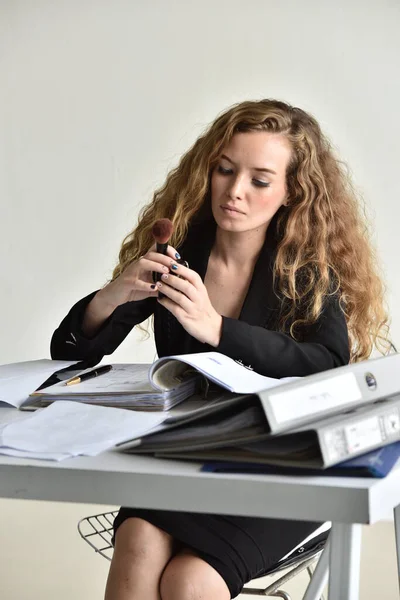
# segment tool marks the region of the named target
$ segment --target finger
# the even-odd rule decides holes
[[[166,283],[171,287],[185,295],[193,302],[194,302],[198,294],[198,291],[191,282],[182,278],[175,276],[171,274],[167,274],[163,273],[161,276],[162,282]]]
[[[183,265],[178,264],[177,262],[173,262],[170,266],[170,271],[176,275],[178,275],[184,279],[188,281],[199,291],[204,284],[202,280],[198,273],[190,268]]]
[[[168,267],[168,272],[173,262],[170,256],[164,255],[160,253],[149,251],[145,256],[138,260],[143,260],[143,259],[152,261],[153,262],[158,263],[167,267]]]
[[[184,313],[183,309],[169,298],[167,296],[157,297],[157,302],[159,303],[171,313],[179,322]]]
[[[147,294],[150,296],[158,296],[158,291],[157,287],[154,283],[150,283],[139,279],[135,279],[132,283],[132,288],[137,292],[142,292]]]
[[[137,263],[142,270],[149,272],[155,271],[161,273],[168,273],[170,265],[170,260],[165,261],[161,262],[154,259],[157,255],[155,252],[153,259],[149,258],[150,254],[144,256],[138,259]],[[161,254],[157,256],[162,256]]]
[[[178,260],[182,257],[181,256],[179,253],[173,246],[169,245],[167,249],[167,256],[174,260]]]
[[[158,281],[156,285],[159,291],[175,303],[185,310],[185,312],[189,312],[192,306],[193,306],[193,302],[186,296],[165,283],[164,283]]]
[[[169,259],[178,260],[182,257],[179,253],[173,246],[169,245],[167,247],[166,254],[161,254],[159,251],[158,253],[156,248],[157,248],[156,244],[153,244],[148,252],[148,254],[150,253],[154,254],[155,253],[159,256],[167,256]]]

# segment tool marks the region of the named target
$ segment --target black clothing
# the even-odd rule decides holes
[[[189,335],[175,318],[152,297],[142,301],[130,302],[120,305],[106,321],[93,338],[89,339],[82,334],[81,323],[86,308],[96,292],[79,301],[71,310],[54,333],[51,342],[51,354],[53,359],[82,360],[95,364],[118,347],[134,326],[142,322],[154,313],[154,329],[157,352],[160,357],[170,355],[215,350],[249,365],[258,373],[271,377],[304,376],[347,364],[350,358],[347,328],[345,318],[336,296],[327,298],[322,314],[317,322],[302,332],[302,342],[295,341],[290,335],[277,331],[281,303],[273,288],[272,273],[275,251],[275,239],[272,234],[267,237],[256,264],[248,292],[238,319],[223,317],[222,335],[219,346],[215,348],[201,343]],[[191,268],[199,273],[203,280],[206,273],[209,256],[215,236],[213,229],[204,231],[204,227],[193,227],[179,251]]]
[[[114,522],[114,533],[124,520],[130,517],[139,517],[172,535],[178,542],[177,552],[182,547],[188,547],[194,550],[199,557],[209,564],[221,575],[230,591],[232,599],[238,596],[246,583],[262,575],[298,544],[319,527],[320,523],[274,519],[191,513],[186,512],[121,508]]]
[[[52,359],[83,360],[94,365],[117,348],[134,326],[154,314],[155,341],[159,356],[214,350],[241,361],[263,375],[272,377],[303,376],[345,365],[349,360],[349,344],[345,317],[335,296],[329,296],[318,322],[302,331],[302,341],[296,341],[286,333],[277,332],[281,303],[273,288],[272,272],[276,247],[276,239],[270,224],[265,242],[258,259],[239,319],[224,318],[219,347],[212,348],[190,336],[173,316],[153,298],[137,302],[129,302],[117,308],[92,339],[85,338],[81,329],[82,316],[94,293],[79,301],[71,310],[54,333],[51,344]],[[124,519],[133,516],[142,517],[171,534],[178,542],[193,549],[222,575],[233,597],[237,596],[246,582],[263,572],[318,527],[318,523],[190,513],[122,508],[114,523],[115,532]],[[215,226],[207,228],[203,226],[193,226],[179,252],[193,270],[197,271],[204,281],[209,256],[215,237]]]

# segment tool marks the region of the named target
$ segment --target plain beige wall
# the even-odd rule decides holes
[[[201,0],[135,1],[41,0],[0,0],[0,188],[1,332],[0,363],[48,356],[51,333],[74,301],[102,285],[112,272],[123,236],[134,226],[138,209],[151,198],[152,191],[211,119],[232,103],[249,98],[276,97],[298,105],[314,113],[350,167],[372,211],[378,246],[389,287],[394,341],[400,344],[400,281],[398,275],[399,171],[400,107],[399,61],[400,47],[400,6],[397,0],[338,0],[334,3],[321,0]],[[96,557],[86,562],[85,549],[70,528],[90,507],[2,501],[0,523],[5,536],[0,571],[0,597],[7,600],[60,598],[98,599],[106,565]],[[140,343],[134,332],[113,356],[113,361],[151,361],[155,355],[152,341]],[[33,563],[18,564],[18,551],[24,535],[29,537]],[[52,564],[39,573],[38,556],[51,548]],[[20,580],[27,568],[32,573],[24,596]],[[57,529],[57,518],[69,526]],[[16,523],[30,523],[22,532]],[[6,552],[11,539],[15,552]]]

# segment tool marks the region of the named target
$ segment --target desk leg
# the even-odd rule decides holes
[[[329,538],[330,542],[329,593],[329,600],[359,600],[360,559],[361,549],[361,525],[356,525],[337,523],[333,523]]]
[[[398,505],[394,510],[394,514],[395,534],[396,542],[397,560],[398,571],[399,587],[400,590],[400,505]]]

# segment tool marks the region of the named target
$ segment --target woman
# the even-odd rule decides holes
[[[374,345],[385,349],[387,320],[383,304],[383,292],[356,199],[347,178],[313,116],[274,99],[240,103],[222,114],[196,142],[141,214],[136,228],[124,241],[111,283],[77,303],[54,333],[51,348],[53,359],[83,359],[93,364],[115,350],[132,328],[154,314],[156,344],[159,356],[216,350],[242,362],[261,374],[274,377],[307,375],[368,358]],[[106,590],[106,600],[184,600],[193,598],[225,600],[239,594],[244,584],[282,557],[318,526],[312,523],[122,508],[115,522],[115,548]],[[173,221],[175,228],[167,256],[156,252],[150,231],[155,220],[166,217]],[[151,272],[162,273],[161,281],[154,285]],[[189,264],[189,268],[177,263],[181,255]]]

